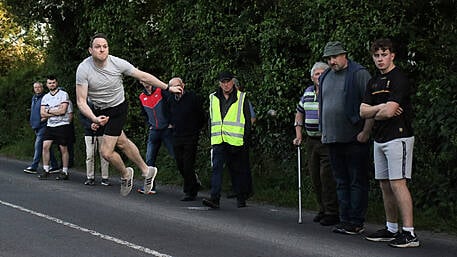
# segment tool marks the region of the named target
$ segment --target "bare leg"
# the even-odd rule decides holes
[[[395,196],[397,205],[400,211],[401,216],[403,224],[403,227],[413,227],[413,213],[412,198],[406,183],[406,179],[402,179],[396,180],[389,181],[394,195]]]
[[[120,155],[114,150],[117,143],[119,137],[114,136],[104,135],[103,138],[103,143],[101,146],[101,153],[103,157],[104,158],[115,168],[120,172],[122,177],[127,179],[126,175],[128,174],[124,163]]]
[[[51,140],[45,140],[47,141],[43,141],[42,157],[43,161],[43,166],[49,166],[50,156],[50,152],[51,146],[53,141]]]
[[[119,136],[117,141],[117,145],[122,152],[142,171],[142,175],[144,176],[148,174],[148,167],[147,165],[141,156],[139,151],[136,145],[126,137],[125,133],[122,131],[121,135]]]
[[[389,222],[394,223],[398,223],[398,213],[397,202],[389,180],[380,180],[379,182],[383,197],[384,207],[386,215],[386,221]]]
[[[67,146],[63,146],[59,145],[59,147],[61,152],[62,158],[62,164],[63,168],[68,168],[69,160],[69,154]]]

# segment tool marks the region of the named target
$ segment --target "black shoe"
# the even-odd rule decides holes
[[[336,215],[324,215],[323,218],[320,219],[319,223],[323,226],[330,226],[335,225],[339,223],[339,217]]]
[[[320,222],[321,219],[325,216],[323,212],[319,212],[313,219],[313,222]]]
[[[68,180],[69,176],[69,174],[67,173],[61,172],[56,178],[56,180]]]
[[[353,235],[360,234],[364,231],[363,223],[362,225],[357,225],[350,223],[345,222],[341,222],[337,224],[333,230],[333,232],[338,233],[349,235]]]
[[[365,237],[366,240],[377,242],[390,242],[394,240],[399,234],[399,232],[394,233],[390,232],[387,228],[383,228]]]
[[[44,180],[49,179],[47,178],[51,175],[50,174],[49,172],[44,172],[39,175],[38,174],[38,178],[41,180]]]
[[[410,232],[406,231],[402,231],[396,238],[389,243],[389,246],[403,248],[415,247],[419,247],[420,245],[420,243],[416,235],[413,236]]]
[[[60,172],[60,168],[56,167],[50,167],[49,172],[52,173],[56,173]]]
[[[102,179],[101,181],[101,185],[106,186],[111,186],[111,184],[108,179]]]
[[[37,169],[35,169],[30,166],[30,167],[25,168],[24,171],[25,173],[32,174],[37,174]]]
[[[91,178],[89,179],[88,179],[83,183],[86,185],[92,186],[95,185],[95,179]]]
[[[190,195],[185,195],[184,197],[179,200],[182,201],[186,201],[184,202],[189,201],[194,201],[196,200],[196,196]]]
[[[202,204],[213,209],[219,209],[220,207],[220,202],[218,198],[211,198],[209,199],[205,198],[204,200],[203,198]]]
[[[237,208],[241,208],[246,207],[246,202],[245,198],[240,197],[238,198],[237,199]]]

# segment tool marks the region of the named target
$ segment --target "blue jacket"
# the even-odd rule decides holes
[[[159,88],[152,87],[152,93],[148,94],[146,90],[140,94],[139,98],[141,102],[142,108],[143,113],[146,115],[149,128],[157,130],[168,128],[170,121],[170,110],[169,103],[170,93]]]
[[[354,90],[358,90],[358,88],[353,86],[354,74],[358,71],[366,68],[361,65],[353,61],[348,60],[348,64],[347,73],[345,80],[344,90],[345,102],[345,113],[347,117],[353,124],[357,124],[361,120],[359,108],[360,108],[360,101],[358,96],[362,94],[354,92]],[[320,92],[322,92],[323,81],[326,76],[331,69],[332,68],[328,68],[319,78]],[[322,105],[323,101],[321,93],[319,93],[319,109],[322,110]],[[319,124],[322,124],[321,117],[323,115],[319,115]]]
[[[45,121],[41,121],[41,115],[40,111],[41,107],[41,103],[42,99],[45,94],[44,93],[37,95],[33,95],[31,103],[30,123],[32,129],[36,130],[46,126],[46,119]]]

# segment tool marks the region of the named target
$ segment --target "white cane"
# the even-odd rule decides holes
[[[299,206],[298,208],[299,212],[298,223],[301,224],[302,224],[302,209],[301,190],[301,155],[300,146],[297,146],[297,150],[298,174],[298,198]]]

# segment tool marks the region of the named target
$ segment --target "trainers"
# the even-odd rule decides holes
[[[419,241],[415,235],[413,236],[410,232],[406,231],[402,231],[401,233],[398,233],[398,235],[394,240],[390,241],[389,246],[403,248],[413,247],[417,247],[420,246],[420,242]]]
[[[206,199],[206,198],[202,200],[202,204],[213,209],[219,209],[220,205],[219,199],[218,198],[214,198]]]
[[[123,196],[127,196],[130,192],[133,186],[133,177],[134,173],[133,168],[129,167],[126,168],[126,169],[128,173],[127,176],[127,178],[121,178],[121,185],[120,194]]]
[[[337,224],[333,230],[333,232],[338,233],[349,235],[353,235],[360,234],[364,231],[364,228],[362,224],[361,226],[345,222],[340,222],[342,223]]]
[[[38,176],[39,179],[42,180],[46,180],[50,175],[50,173],[48,172],[44,172],[39,175]]]
[[[109,179],[102,179],[101,181],[101,185],[106,186],[111,186],[111,182],[110,184]]]
[[[52,173],[59,173],[60,172],[60,168],[56,167],[50,167],[49,172]]]
[[[24,171],[26,173],[33,174],[37,174],[37,169],[35,169],[30,166],[30,167],[25,168]]]
[[[144,185],[143,187],[145,192],[147,192],[151,191],[155,177],[157,173],[157,168],[155,167],[148,167],[148,172],[146,176],[145,177],[144,181]]]
[[[91,178],[87,179],[84,183],[84,185],[88,185],[91,186],[95,185],[95,179]]]
[[[387,228],[383,228],[365,237],[366,240],[377,242],[389,242],[395,239],[399,234],[398,232],[394,233],[390,232]]]
[[[144,188],[142,187],[138,189],[137,188],[137,192],[142,194],[146,194],[150,195],[158,193],[157,192],[156,190],[152,189],[148,192],[146,193],[144,192]]]
[[[68,173],[60,172],[56,178],[56,180],[67,180],[69,179],[69,175]]]

